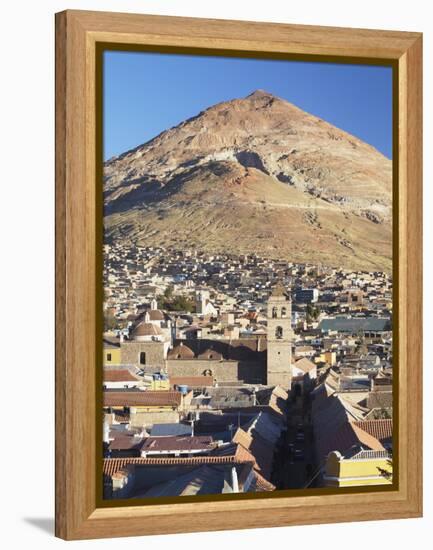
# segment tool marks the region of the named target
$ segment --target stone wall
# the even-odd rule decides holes
[[[160,368],[164,368],[167,343],[152,341],[148,342],[126,341],[121,344],[121,360],[123,364],[141,366],[150,366]],[[145,365],[140,364],[140,355],[143,351],[146,355],[145,360]]]
[[[153,424],[164,423],[179,423],[179,412],[172,410],[167,410],[165,411],[150,411],[131,413],[130,418],[130,423],[131,427],[138,428],[151,428]]]
[[[274,371],[268,371],[267,376],[267,385],[278,385],[282,387],[289,392],[291,390],[292,380],[291,369],[286,372]]]
[[[182,359],[168,359],[167,364],[168,376],[201,376],[206,373],[213,377],[218,382],[225,382],[242,381],[248,383],[264,383],[266,380],[266,368],[265,364],[258,362],[237,361],[229,360],[218,361],[195,359],[186,360]]]

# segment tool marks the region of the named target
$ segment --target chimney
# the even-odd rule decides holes
[[[109,435],[110,429],[108,422],[106,418],[104,418],[103,429],[103,442],[109,445],[110,441]]]
[[[235,467],[233,466],[231,470],[232,486],[233,493],[239,493],[239,486],[237,472]]]
[[[252,391],[253,401],[253,406],[256,406],[257,405],[257,401],[256,394],[257,389],[255,386]]]

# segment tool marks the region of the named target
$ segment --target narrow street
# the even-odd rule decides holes
[[[309,396],[297,396],[294,400],[290,400],[287,409],[287,429],[282,435],[275,459],[274,468],[274,483],[278,489],[297,489],[304,488],[314,472],[314,457],[313,436],[310,418],[310,412],[311,406]],[[314,486],[312,483],[309,487]]]

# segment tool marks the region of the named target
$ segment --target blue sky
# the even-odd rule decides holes
[[[392,158],[392,68],[384,67],[307,62],[245,59],[147,53],[105,51],[104,56],[103,83],[104,111],[103,122],[104,160],[124,152],[151,139],[156,135],[218,102],[244,96],[259,88],[272,93],[323,119],[371,144],[388,157]]]

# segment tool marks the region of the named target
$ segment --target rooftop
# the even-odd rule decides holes
[[[213,438],[210,436],[193,436],[177,435],[175,436],[147,437],[142,446],[142,451],[148,453],[156,452],[160,453],[165,452],[183,451],[186,452],[210,450],[214,448]]]
[[[118,406],[123,407],[138,406],[136,407],[157,406],[167,406],[178,407],[181,403],[181,396],[180,392],[174,391],[153,391],[147,390],[145,391],[112,391],[110,392],[104,391],[103,402],[103,407],[114,407]]]
[[[370,317],[359,318],[345,317],[337,317],[324,319],[319,323],[319,329],[324,332],[329,331],[346,332],[353,333],[365,331],[380,332],[392,330],[390,319],[386,318]]]

